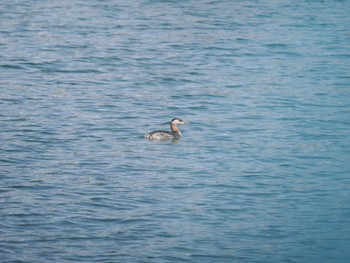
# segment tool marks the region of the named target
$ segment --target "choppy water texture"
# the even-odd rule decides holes
[[[0,262],[242,262],[345,263],[350,257],[350,72],[350,1],[219,1],[205,0],[171,1],[149,0],[127,1],[35,1],[3,0],[0,4],[0,210]],[[142,138],[145,133],[155,129],[168,129],[168,122],[176,116],[191,123],[181,126],[184,138],[176,143],[153,143]]]

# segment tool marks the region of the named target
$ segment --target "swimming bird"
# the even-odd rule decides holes
[[[177,126],[179,124],[186,124],[188,123],[178,118],[175,118],[171,120],[170,125],[171,131],[165,131],[159,130],[153,131],[144,135],[145,138],[151,140],[176,140],[181,138],[182,136],[181,132],[180,131]]]

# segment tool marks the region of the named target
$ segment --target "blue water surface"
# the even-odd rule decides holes
[[[350,1],[259,1],[168,0],[102,1],[67,1],[1,0],[0,8],[0,262],[233,262],[348,263],[350,256]],[[151,142],[144,139],[143,134],[156,129],[169,129],[168,122],[176,116],[191,123],[180,127],[184,137],[176,143]]]

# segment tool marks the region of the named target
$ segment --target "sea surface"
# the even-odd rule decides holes
[[[0,262],[136,262],[255,263],[348,263],[350,256],[350,1],[298,1],[161,0],[109,1],[61,0],[41,1],[1,0],[0,5]],[[142,135],[153,130],[168,129],[170,120],[175,116],[191,123],[180,127],[184,137],[176,142],[147,141]]]

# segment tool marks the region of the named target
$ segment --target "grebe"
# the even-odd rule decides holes
[[[171,131],[160,131],[162,130],[153,131],[144,135],[145,138],[151,140],[176,140],[181,138],[182,136],[181,132],[180,131],[177,127],[178,124],[184,124],[188,123],[182,120],[178,118],[173,118],[170,123]]]

